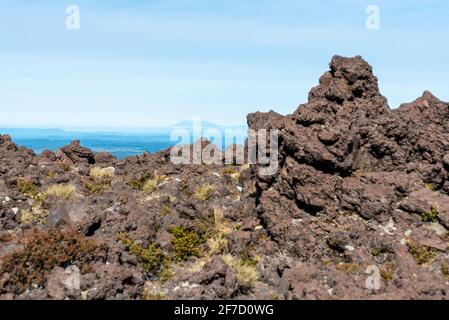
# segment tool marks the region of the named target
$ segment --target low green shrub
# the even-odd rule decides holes
[[[175,260],[179,260],[181,261],[185,260],[191,256],[199,256],[200,252],[199,249],[199,245],[203,242],[201,237],[197,232],[186,229],[182,227],[175,227],[168,230],[173,236],[172,242]]]

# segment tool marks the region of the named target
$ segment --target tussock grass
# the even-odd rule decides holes
[[[34,222],[34,216],[32,212],[30,211],[22,211],[20,221],[21,219],[21,224],[28,224]]]
[[[100,168],[102,167],[93,167],[90,171],[90,179],[84,179],[84,187],[88,190],[90,194],[98,194],[105,190],[109,189],[111,185],[111,181],[115,174],[115,167]]]
[[[142,177],[135,181],[131,182],[131,185],[140,190],[146,193],[150,193],[155,191],[159,187],[161,183],[168,180],[168,177],[165,175],[160,175],[155,172],[152,176],[147,175]]]
[[[193,195],[194,198],[199,200],[206,201],[209,199],[212,193],[212,192],[215,188],[214,186],[209,184],[210,183],[206,183],[196,189]]]
[[[223,252],[227,251],[228,247],[228,242],[227,237],[235,228],[235,226],[225,220],[223,211],[217,208],[214,208],[214,225],[212,233],[210,237],[206,243],[210,250],[210,254],[214,254]]]
[[[410,253],[414,258],[416,262],[420,265],[425,264],[431,262],[435,258],[436,254],[435,250],[429,247],[420,244],[416,242],[409,242],[407,245]]]
[[[39,188],[31,181],[26,179],[20,178],[17,181],[17,186],[20,192],[21,193],[26,196],[33,198],[35,198],[38,196],[39,192]]]
[[[31,209],[29,210],[23,210],[21,213],[20,220],[21,224],[31,224],[33,223],[42,225],[46,224],[47,218],[49,213],[48,210],[44,209],[40,203],[36,203],[38,204],[33,205]]]
[[[70,199],[74,197],[76,193],[76,189],[74,185],[68,184],[66,185],[55,185],[48,187],[44,194],[46,196],[53,196],[64,199]]]
[[[248,289],[252,288],[259,279],[260,275],[254,265],[248,264],[242,260],[236,258],[229,254],[223,255],[223,261],[236,273],[239,286]]]
[[[115,174],[115,169],[112,167],[103,168],[99,167],[94,167],[90,170],[90,174],[89,174],[93,179],[102,181],[105,180],[111,180]]]

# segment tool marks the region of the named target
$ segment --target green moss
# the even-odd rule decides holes
[[[412,242],[408,243],[408,249],[409,251],[412,255],[417,263],[421,265],[429,262],[432,261],[436,254],[434,250],[432,248],[418,244],[418,243],[417,243]]]
[[[153,244],[151,244],[146,248],[132,240],[129,235],[125,233],[118,234],[118,239],[124,244],[128,252],[136,257],[138,262],[146,272],[150,275],[159,275],[163,269],[167,266],[168,262],[167,258],[162,251]]]
[[[421,216],[421,220],[424,222],[433,222],[437,221],[439,213],[436,207],[434,206],[432,206],[431,210],[422,214]]]
[[[436,186],[432,183],[426,183],[425,185],[426,189],[430,190],[431,191],[435,191],[437,190]]]
[[[174,259],[182,261],[185,260],[191,256],[199,256],[199,245],[203,242],[201,237],[194,231],[188,230],[182,227],[175,227],[168,230],[173,236],[172,242],[174,254]]]

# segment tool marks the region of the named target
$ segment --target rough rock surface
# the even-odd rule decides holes
[[[291,256],[303,263],[282,276],[289,284],[289,291],[283,293],[286,298],[326,298],[326,294],[321,292],[330,283],[314,283],[315,279],[331,281],[329,298],[446,298],[447,282],[448,201],[449,137],[445,123],[449,122],[449,105],[439,100],[428,92],[414,102],[401,105],[399,109],[390,110],[384,97],[379,93],[377,78],[373,75],[371,66],[360,57],[350,58],[335,56],[330,63],[330,70],[321,77],[319,85],[311,90],[308,103],[302,105],[292,114],[284,117],[272,112],[265,114],[256,113],[248,116],[249,127],[254,128],[280,129],[280,166],[277,174],[272,180],[262,176],[257,177],[257,212],[270,237]],[[365,269],[371,264],[379,267],[385,284],[378,291],[370,293],[365,289]],[[416,248],[431,252],[435,249],[440,251],[420,265],[412,258]],[[310,274],[306,271],[310,265],[314,265]],[[337,274],[335,269],[347,271]]]
[[[279,168],[274,176],[260,176],[259,165],[175,165],[170,162],[170,150],[118,160],[107,153],[94,153],[75,141],[55,152],[45,151],[39,155],[14,144],[9,136],[0,136],[0,299],[379,299],[446,299],[449,286],[449,132],[445,125],[449,120],[449,106],[428,92],[413,102],[392,111],[381,94],[371,66],[360,57],[346,58],[335,56],[330,63],[330,70],[320,78],[319,85],[311,90],[308,103],[302,105],[291,115],[283,116],[273,112],[248,114],[249,128],[279,129]]]

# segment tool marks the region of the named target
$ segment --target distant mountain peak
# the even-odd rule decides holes
[[[191,118],[193,119],[189,119],[181,121],[172,126],[173,127],[181,127],[185,128],[186,127],[190,128],[193,127],[194,123],[198,121],[198,123],[200,123],[202,127],[213,128],[222,128],[223,126],[207,121],[203,121],[198,118]]]

